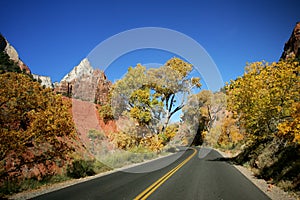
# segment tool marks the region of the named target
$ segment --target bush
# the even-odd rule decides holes
[[[262,178],[275,184],[279,186],[285,190],[290,190],[294,191],[299,192],[299,184],[300,154],[300,146],[297,144],[285,143],[275,137],[274,139],[270,139],[258,140],[247,145],[247,146],[238,156],[233,159],[236,164],[249,165],[255,173],[256,177]]]
[[[105,133],[103,131],[92,129],[93,130],[89,130],[88,134],[88,138],[90,138],[92,140],[103,140],[105,137]]]
[[[41,187],[43,185],[47,184],[51,184],[60,182],[65,181],[71,179],[64,175],[53,175],[55,176],[50,176],[46,177],[42,180],[32,179],[25,179],[19,180],[15,178],[11,177],[7,177],[3,182],[3,183],[0,188],[0,199],[4,198],[6,196],[4,195],[9,195],[20,192]]]
[[[94,162],[96,161],[90,160],[85,160],[79,159],[81,160],[76,160],[72,162],[72,164],[68,166],[67,171],[67,175],[72,178],[81,178],[83,177],[95,175],[96,173],[94,170]]]
[[[99,111],[100,116],[103,120],[106,123],[111,120],[114,120],[114,115],[110,104],[108,103],[106,104],[101,106],[98,111]]]

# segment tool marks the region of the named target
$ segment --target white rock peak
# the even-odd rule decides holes
[[[84,74],[88,75],[92,75],[94,70],[89,61],[87,58],[84,58],[80,63],[79,65],[74,67],[67,75],[65,75],[61,81],[61,82],[65,81],[66,82],[70,82],[79,77],[83,75]]]
[[[32,73],[33,77],[34,78],[39,81],[40,81],[40,83],[41,85],[46,87],[49,88],[53,88],[51,78],[48,76],[44,76],[33,74]]]

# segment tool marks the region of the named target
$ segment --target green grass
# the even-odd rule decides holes
[[[112,168],[119,168],[128,165],[138,163],[158,157],[158,155],[156,152],[152,152],[148,150],[141,147],[137,147],[127,151],[121,150],[117,150],[112,153],[107,154],[100,157],[99,158],[100,161],[108,166]]]

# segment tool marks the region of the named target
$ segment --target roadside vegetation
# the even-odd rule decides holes
[[[299,92],[300,88],[300,71],[299,62],[292,58],[273,63],[259,62],[248,64],[243,75],[232,81],[217,92],[201,89],[200,78],[191,76],[193,67],[190,63],[178,58],[172,58],[159,68],[147,68],[139,64],[134,67],[130,67],[124,77],[113,84],[106,104],[98,105],[99,117],[106,123],[114,120],[119,130],[108,132],[97,130],[89,130],[87,137],[90,143],[83,144],[78,134],[70,111],[72,107],[70,99],[54,93],[51,89],[44,88],[29,75],[20,71],[17,65],[3,51],[0,55],[0,187],[0,196],[14,193],[52,183],[94,175],[101,172],[154,158],[165,152],[175,152],[177,146],[201,145],[229,150],[239,154],[231,161],[252,168],[256,175],[287,190],[300,192],[300,114]],[[171,118],[178,112],[182,113],[179,122],[172,122]]]
[[[41,87],[39,82],[33,79],[31,75],[23,72],[19,69],[16,63],[9,59],[6,53],[2,52],[0,58],[0,159],[0,197],[4,195],[10,194],[37,187],[47,183],[52,183],[62,181],[68,179],[65,172],[76,156],[84,155],[84,150],[79,142],[70,110],[72,106],[70,100],[59,95],[54,94],[52,90],[48,88]]]
[[[178,58],[172,58],[159,68],[154,68],[146,69],[146,67],[139,64],[135,67],[129,67],[127,72],[124,77],[116,82],[113,86],[110,92],[108,104],[104,105],[99,109],[100,115],[106,121],[113,119],[117,121],[122,121],[124,125],[119,127],[119,132],[111,135],[111,139],[119,149],[130,150],[137,147],[146,149],[155,152],[161,152],[164,146],[174,138],[177,133],[179,128],[179,124],[170,124],[170,120],[173,115],[182,110],[187,103],[188,97],[192,92],[193,88],[201,88],[200,77],[191,77],[190,74],[193,68],[192,65]]]
[[[279,185],[286,190],[292,190],[299,193],[300,189],[300,103],[299,101],[300,97],[299,93],[300,89],[300,69],[299,62],[293,59],[288,59],[273,63],[257,62],[248,65],[243,76],[238,78],[226,86],[228,98],[228,109],[236,120],[245,137],[243,141],[244,145],[240,154],[235,158],[235,162],[239,164],[249,165],[253,169],[257,176],[268,180],[270,183]]]
[[[300,97],[299,93],[300,85],[300,71],[299,62],[295,59],[291,58],[289,59],[271,63],[263,62],[256,62],[248,64],[245,69],[245,73],[241,76],[227,84],[220,92],[214,93],[204,90],[197,94],[190,96],[189,102],[184,109],[183,120],[189,122],[193,119],[198,121],[197,132],[194,143],[221,149],[225,151],[230,151],[237,156],[229,160],[234,163],[250,167],[257,177],[267,180],[269,184],[275,184],[287,191],[295,191],[299,196],[300,186],[300,120]]]

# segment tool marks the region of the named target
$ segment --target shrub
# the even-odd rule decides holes
[[[108,103],[106,104],[101,106],[98,111],[99,111],[100,116],[104,121],[106,123],[111,120],[114,120],[114,117],[112,109],[110,104]]]
[[[94,170],[94,161],[92,160],[87,160],[79,159],[81,160],[76,160],[72,162],[73,163],[69,165],[67,169],[67,174],[69,177],[76,178],[81,178],[83,177],[95,175],[96,173]]]

